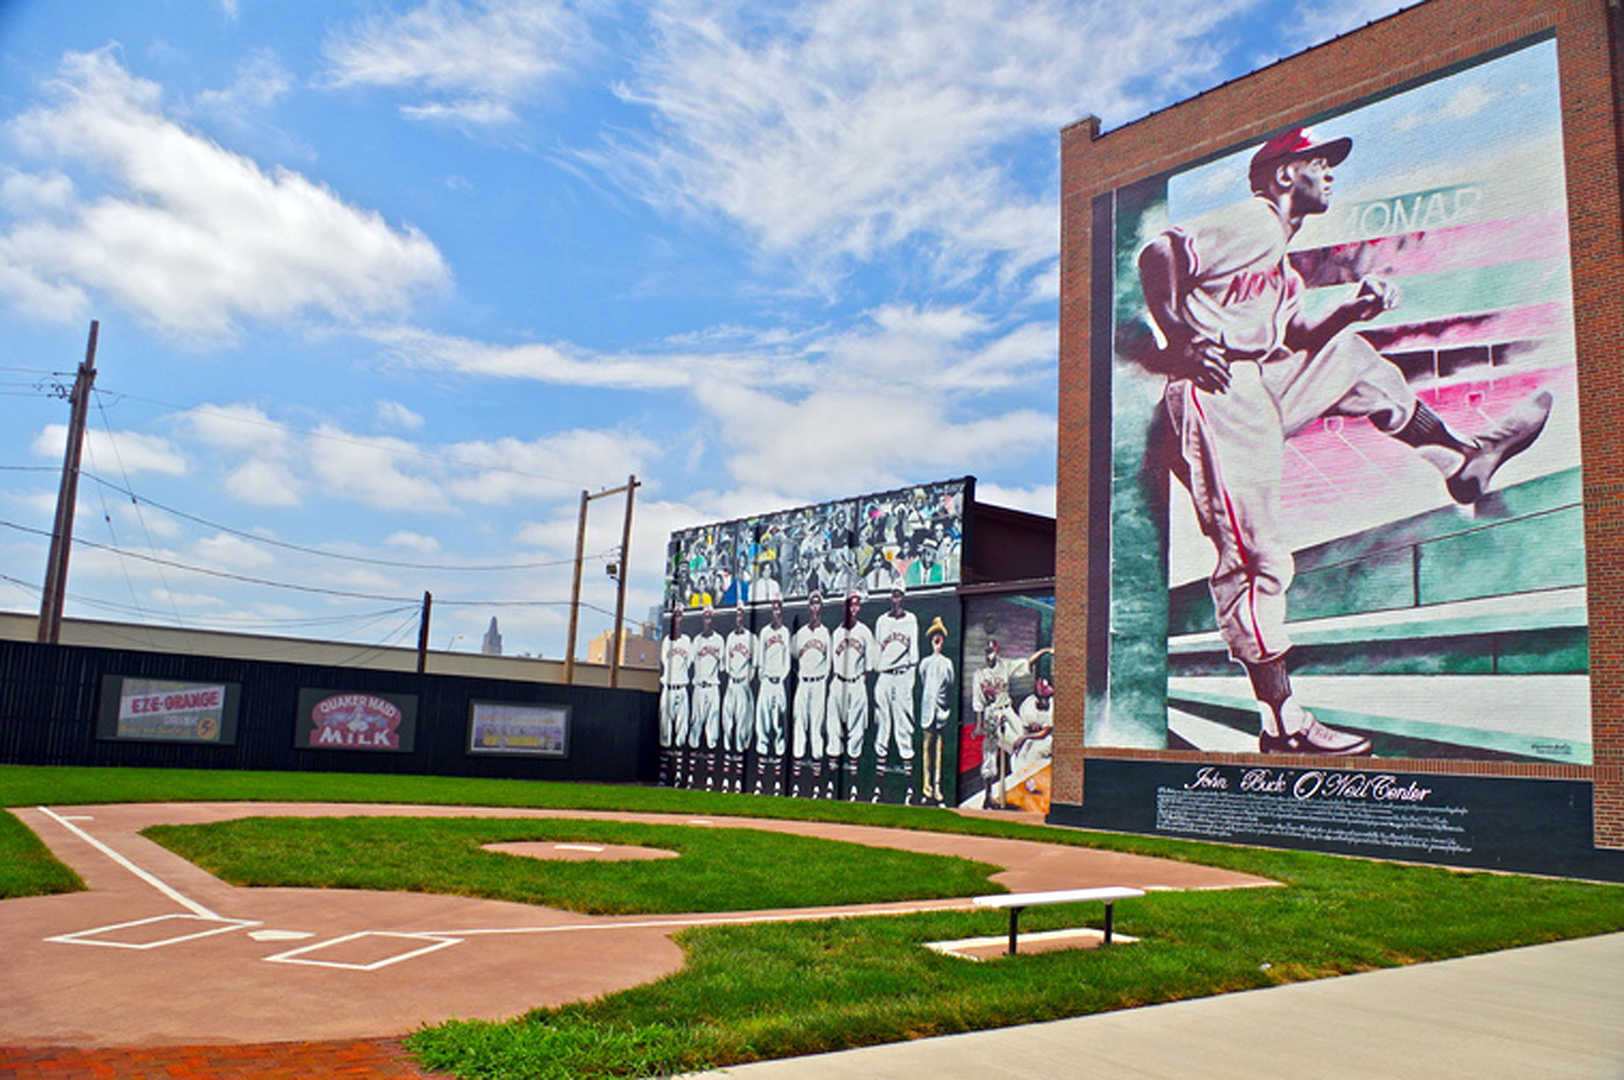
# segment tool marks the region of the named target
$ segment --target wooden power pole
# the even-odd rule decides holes
[[[626,485],[592,494],[582,490],[578,524],[570,615],[564,664],[564,683],[573,684],[584,554],[584,549],[588,506],[592,500],[626,492],[627,496],[618,577],[617,605],[610,678],[610,686],[618,684],[620,634],[623,611],[626,574],[626,558],[629,546],[634,491],[640,484],[634,475],[630,475]]]
[[[76,495],[90,395],[96,375],[95,361],[100,323],[91,321],[86,356],[79,367],[70,397],[71,414],[45,581],[42,597],[37,641],[54,644],[59,641],[76,505]]]

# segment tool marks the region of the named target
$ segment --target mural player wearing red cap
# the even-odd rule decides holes
[[[1176,469],[1189,490],[1203,531],[1216,547],[1217,561],[1209,582],[1221,633],[1232,658],[1245,666],[1260,707],[1260,751],[1348,755],[1370,753],[1369,739],[1319,723],[1294,697],[1287,669],[1286,593],[1294,575],[1293,553],[1280,517],[1285,440],[1323,415],[1366,416],[1379,430],[1412,446],[1442,447],[1448,494],[1465,505],[1482,497],[1498,467],[1539,437],[1553,399],[1543,391],[1514,408],[1494,429],[1473,439],[1458,436],[1414,394],[1401,371],[1349,328],[1396,306],[1399,297],[1393,285],[1371,276],[1360,281],[1353,295],[1312,323],[1301,310],[1305,283],[1287,259],[1287,247],[1307,217],[1329,209],[1334,171],[1352,152],[1351,138],[1321,139],[1298,127],[1273,137],[1254,153],[1249,170],[1254,199],[1198,225],[1167,230],[1142,250],[1138,266],[1145,302],[1165,345],[1152,363],[1169,377],[1163,400],[1179,445]]]

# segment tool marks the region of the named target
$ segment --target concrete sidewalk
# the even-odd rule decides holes
[[[741,1066],[705,1075],[706,1080],[841,1080],[913,1080],[920,1078],[1078,1077],[1268,1080],[1392,1076],[1486,1080],[1624,1080],[1624,933],[1041,1024]]]

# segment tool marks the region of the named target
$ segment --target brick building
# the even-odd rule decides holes
[[[1612,427],[1624,394],[1624,236],[1621,232],[1620,8],[1614,0],[1430,0],[1108,133],[1089,116],[1063,131],[1059,491],[1055,641],[1059,682],[1088,689],[1058,701],[1052,822],[1439,861],[1624,878],[1624,449]],[[1325,389],[1361,364],[1370,375]]]

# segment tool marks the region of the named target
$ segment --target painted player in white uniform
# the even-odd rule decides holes
[[[689,684],[692,659],[692,641],[681,630],[681,609],[675,608],[671,611],[669,632],[661,647],[661,682],[660,737],[662,749],[662,772],[665,782],[677,786],[682,770],[683,747],[688,739],[689,715]]]
[[[720,730],[720,675],[724,661],[725,642],[721,634],[713,629],[714,610],[710,604],[702,609],[702,631],[693,641],[692,690],[692,711],[689,730],[689,746],[696,751],[702,747],[713,751],[718,746]],[[715,784],[715,754],[707,754],[703,757],[706,773],[705,787],[710,790]]]
[[[1013,679],[1029,674],[1033,663],[1043,656],[1053,652],[1052,648],[1042,648],[1026,659],[1012,660],[1001,657],[997,638],[989,637],[986,646],[985,665],[974,674],[972,686],[972,708],[975,718],[975,729],[982,739],[981,775],[983,780],[983,809],[1007,808],[1004,784],[1008,774],[1005,732],[1019,723],[1010,693],[1010,684]]]
[[[1006,732],[1009,744],[1009,775],[1013,782],[1027,782],[1029,790],[1035,790],[1030,783],[1031,774],[1050,764],[1052,756],[1052,737],[1054,721],[1052,684],[1040,677],[1034,680],[1034,691],[1022,703],[1017,714],[1017,722],[1012,732]]]
[[[830,632],[821,623],[822,595],[814,589],[808,597],[809,615],[807,624],[798,629],[794,635],[797,681],[793,704],[793,727],[792,748],[796,793],[800,794],[804,769],[810,764],[812,775],[812,797],[817,798],[820,793],[825,745],[825,718],[830,666]]]
[[[876,669],[877,649],[873,632],[858,620],[863,601],[862,596],[855,588],[846,596],[844,621],[831,634],[831,672],[833,676],[827,707],[827,747],[831,759],[827,790],[830,798],[838,797],[836,782],[842,757],[846,761],[850,779],[848,790],[852,799],[857,800],[856,780],[859,762],[865,743],[870,712],[867,675]]]
[[[759,633],[756,653],[759,685],[755,709],[755,748],[758,762],[755,794],[763,794],[763,778],[769,778],[768,793],[782,794],[782,760],[785,752],[786,718],[785,684],[790,671],[793,652],[792,631],[783,622],[783,606],[781,598],[775,597],[770,602],[771,620]]]
[[[1140,253],[1139,270],[1145,302],[1166,347],[1148,363],[1170,376],[1163,400],[1179,444],[1180,476],[1189,488],[1201,527],[1217,549],[1217,563],[1209,581],[1220,631],[1233,659],[1245,666],[1260,706],[1261,752],[1363,754],[1372,749],[1368,738],[1321,724],[1294,699],[1286,666],[1285,595],[1294,574],[1292,547],[1280,518],[1285,439],[1324,415],[1365,416],[1380,430],[1414,447],[1440,447],[1454,468],[1445,481],[1450,497],[1468,505],[1482,496],[1499,466],[1531,444],[1542,431],[1553,401],[1542,391],[1516,407],[1492,431],[1471,439],[1458,438],[1412,391],[1399,369],[1349,328],[1397,305],[1397,291],[1385,281],[1366,277],[1351,297],[1313,324],[1300,309],[1305,284],[1287,258],[1287,246],[1307,216],[1327,211],[1333,171],[1351,152],[1350,138],[1319,140],[1298,128],[1272,138],[1251,158],[1251,185],[1256,197],[1212,222],[1162,233]]]
[[[919,660],[919,634],[917,616],[903,609],[905,590],[898,580],[891,588],[891,609],[877,617],[874,629],[878,652],[875,692],[875,781],[873,802],[881,802],[890,748],[894,744],[901,761],[899,769],[909,780],[903,802],[910,805],[913,801],[912,770],[914,755],[915,724],[914,707],[915,670]]]
[[[738,792],[743,791],[746,757],[754,724],[754,698],[752,684],[757,663],[757,637],[747,626],[744,606],[738,603],[734,608],[735,626],[725,640],[725,671],[727,682],[723,703],[722,736],[724,755],[723,789]]]
[[[956,688],[953,662],[943,652],[947,631],[938,616],[926,632],[933,651],[920,661],[918,668],[921,686],[920,711],[924,731],[921,789],[925,799],[942,806],[945,797],[941,785],[943,737],[951,714],[952,697]]]

